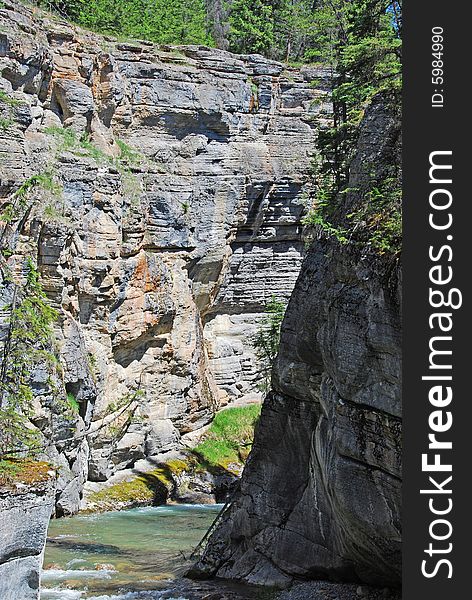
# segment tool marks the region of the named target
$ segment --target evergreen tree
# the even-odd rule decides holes
[[[207,30],[208,35],[213,39],[216,47],[222,49],[227,50],[229,46],[229,15],[231,1],[219,0],[206,0],[206,8]]]
[[[263,379],[261,387],[263,391],[267,391],[270,387],[270,378],[273,364],[278,352],[280,341],[280,331],[285,312],[287,306],[273,295],[264,308],[265,314],[259,325],[256,333],[252,341],[258,357],[261,362],[261,372]]]
[[[173,44],[212,44],[212,39],[209,33],[205,0],[56,0],[52,3],[58,11],[76,21],[83,26],[99,32],[120,36],[145,39],[158,43]]]
[[[355,153],[360,123],[367,108],[375,96],[382,94],[382,102],[390,104],[391,112],[400,118],[401,98],[401,2],[384,0],[355,0],[348,2],[341,0],[322,0],[316,14],[316,26],[324,31],[324,37],[319,37],[319,44],[316,50],[333,69],[334,76],[332,85],[333,117],[333,126],[320,132],[318,141],[319,157],[314,171],[315,197],[307,221],[317,225],[344,244],[346,240],[346,230],[333,227],[341,191],[347,191],[351,162]],[[364,202],[363,208],[347,216],[351,221],[351,226],[363,222],[365,227],[357,228],[358,235],[370,235],[369,244],[381,252],[398,253],[401,241],[401,192],[400,183],[401,165],[392,161],[388,172],[377,182],[373,177],[362,191]]]
[[[313,38],[314,28],[314,18],[316,2],[304,0],[283,0],[277,4],[274,16],[274,26],[276,34],[276,48],[277,58],[289,62],[292,60],[304,60],[306,52],[314,42]]]
[[[257,52],[274,59],[290,61],[332,61],[338,63],[346,46],[356,46],[356,39],[378,38],[381,21],[387,22],[391,30],[401,33],[401,1],[378,0],[36,0],[47,8],[54,8],[62,14],[93,30],[129,37],[143,38],[159,43],[187,44],[192,43],[211,44],[213,40],[217,46],[241,53]],[[363,49],[375,53],[373,48],[366,44]]]
[[[39,280],[39,274],[31,258],[26,259],[26,274],[24,284],[20,286],[6,282],[14,288],[7,334],[4,341],[0,363],[0,457],[15,450],[28,449],[37,442],[37,435],[27,419],[32,415],[34,398],[31,380],[33,370],[47,363],[56,363],[56,359],[49,350],[51,343],[54,322],[57,318],[57,312],[49,305]]]
[[[316,41],[306,55],[313,60],[321,60],[332,67],[334,75],[332,95],[333,107],[333,127],[321,133],[319,143],[322,154],[322,170],[325,174],[324,181],[332,181],[333,195],[346,184],[359,124],[366,107],[378,92],[387,92],[400,104],[399,94],[401,90],[401,3],[387,0],[320,0],[314,15],[314,34]]]
[[[235,52],[242,53],[259,53],[268,55],[272,55],[275,44],[274,15],[277,2],[272,2],[269,0],[233,0],[229,19],[230,25],[230,49]]]

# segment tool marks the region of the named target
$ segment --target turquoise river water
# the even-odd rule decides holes
[[[201,539],[220,509],[219,505],[168,505],[60,519],[50,521],[42,578],[41,600],[155,600],[199,600],[206,597],[251,600],[263,597],[258,591],[248,588],[224,587],[223,583],[193,583],[181,577],[188,564],[188,556]]]

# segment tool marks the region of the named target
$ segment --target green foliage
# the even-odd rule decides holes
[[[317,26],[324,24],[324,33],[316,50],[332,67],[336,74],[333,84],[332,96],[333,110],[333,126],[320,130],[318,144],[319,153],[313,169],[314,192],[306,222],[319,228],[327,235],[334,236],[342,243],[348,242],[346,228],[337,226],[336,219],[343,218],[338,209],[342,194],[352,192],[347,188],[352,160],[356,151],[360,125],[366,109],[375,97],[381,94],[384,102],[398,108],[401,104],[401,3],[382,0],[321,0],[317,13]],[[365,189],[357,191],[357,195],[362,197],[362,207],[349,216],[355,236],[349,235],[352,242],[367,244],[379,252],[397,253],[401,244],[401,214],[399,165],[391,164],[392,176],[385,179],[380,188],[374,176]]]
[[[248,81],[251,91],[251,95],[249,107],[250,112],[258,112],[260,100],[259,96],[260,92],[258,84],[251,78]]]
[[[43,218],[47,222],[55,221],[56,222],[63,220],[63,207],[60,207],[53,203],[49,203],[44,206],[42,213]]]
[[[366,107],[377,94],[387,92],[394,103],[400,104],[401,76],[401,40],[392,20],[389,9],[394,3],[383,0],[357,0],[345,8],[345,21],[346,39],[337,46],[339,54],[334,66],[340,72],[333,94],[335,117],[335,127],[334,136],[339,158],[348,164],[352,158],[353,142],[357,139],[358,127]],[[338,181],[342,181],[342,167],[337,173]]]
[[[24,181],[20,186],[13,194],[0,216],[0,220],[9,223],[18,220],[23,217],[24,212],[28,207],[29,200],[31,192],[37,187],[56,195],[60,193],[61,187],[55,182],[53,174],[50,172],[36,174]]]
[[[129,39],[146,39],[161,44],[201,44],[212,45],[212,39],[208,32],[207,16],[205,6],[205,0],[174,0],[170,2],[163,0],[58,0],[48,3],[61,13],[65,14],[83,26],[92,30]]]
[[[12,118],[8,118],[0,117],[0,128],[2,131],[6,131],[13,125],[14,121]]]
[[[260,323],[256,337],[254,341],[254,345],[260,352],[263,357],[266,357],[273,362],[277,354],[280,341],[280,328],[285,312],[286,307],[284,303],[278,300],[273,295],[265,307],[265,316]]]
[[[73,130],[69,128],[65,128],[57,126],[50,126],[45,129],[45,133],[54,137],[59,141],[60,145],[60,149],[64,151],[68,151],[76,148],[78,144],[78,140],[76,134]]]
[[[89,136],[86,134],[78,138],[76,134],[72,129],[55,126],[52,126],[45,129],[45,132],[55,138],[58,143],[58,150],[62,152],[67,151],[72,152],[78,156],[91,158],[92,159],[99,163],[113,160],[91,142]]]
[[[3,90],[0,90],[0,108],[2,113],[4,113],[0,115],[0,130],[4,131],[8,131],[14,124],[14,109],[23,102],[14,98],[13,98]]]
[[[0,90],[0,102],[12,107],[20,105],[22,103],[20,100],[13,98],[7,93],[3,90]]]
[[[135,150],[130,146],[123,141],[117,138],[116,143],[120,150],[120,160],[130,165],[133,165],[137,163],[141,160],[141,155]]]
[[[238,52],[250,52],[269,53],[275,42],[274,24],[273,17],[274,10],[271,2],[267,0],[234,0],[231,6],[230,21],[230,46],[233,51]]]
[[[309,48],[313,46],[316,42],[314,23],[316,16],[316,3],[309,0],[285,0],[278,3],[278,9],[275,15],[275,23],[276,39],[278,51],[275,57],[280,59],[284,59],[289,62],[310,60],[307,54]]]
[[[369,244],[380,254],[388,253],[396,254],[401,247],[402,233],[401,196],[401,191],[395,178],[389,177],[375,184],[363,197],[363,204],[354,213],[348,214],[347,218],[358,224],[362,224],[362,230],[364,234],[364,241]]]
[[[52,172],[46,172],[34,175],[21,184],[21,185],[15,193],[13,197],[22,198],[26,198],[28,194],[35,186],[39,186],[44,189],[52,192],[53,193],[59,193],[62,189],[55,183]]]
[[[77,155],[92,158],[95,162],[100,163],[109,160],[109,157],[101,150],[94,145],[87,136],[83,136],[79,141],[78,145],[78,149],[76,151]]]
[[[15,477],[21,470],[20,465],[16,462],[8,460],[4,460],[0,459],[0,483],[11,482]]]
[[[15,286],[10,312],[8,332],[4,343],[0,374],[0,421],[2,425],[0,433],[0,456],[17,449],[30,449],[38,442],[38,434],[31,426],[28,419],[32,414],[34,396],[31,384],[31,374],[34,369],[44,364],[44,359],[50,345],[53,331],[52,327],[58,315],[48,302],[39,280],[39,274],[32,259],[28,258],[25,265],[25,279],[22,286]]]
[[[319,5],[309,0],[235,0],[230,4],[229,19],[230,29],[229,42],[231,51],[247,53],[256,52],[278,60],[284,60],[292,64],[296,62],[303,62],[321,58],[323,54],[320,48],[323,44],[327,23],[323,20]]]
[[[342,244],[347,244],[349,240],[348,237],[349,232],[344,228],[336,227],[326,219],[322,212],[318,209],[312,209],[307,214],[303,221],[305,225],[310,225],[318,228],[327,235],[335,238]]]
[[[287,307],[273,295],[265,307],[265,314],[259,325],[256,333],[252,341],[254,347],[257,355],[262,364],[261,371],[263,376],[262,391],[268,391],[270,384],[270,377],[273,364],[277,354],[280,342],[280,331],[286,308]]]
[[[119,149],[119,157],[114,157],[105,153],[92,142],[89,135],[85,134],[79,138],[72,129],[55,126],[44,129],[46,133],[54,139],[56,146],[56,157],[64,152],[70,152],[79,157],[91,159],[98,164],[114,169],[119,172],[124,196],[128,198],[129,204],[136,208],[139,204],[141,189],[139,180],[133,172],[133,168],[137,167],[144,159],[142,155],[122,140],[114,140]],[[63,208],[50,204],[43,211],[43,215],[46,220],[52,220],[62,219]]]
[[[225,409],[217,413],[205,438],[193,451],[196,456],[210,466],[228,469],[232,463],[243,464],[250,450],[254,436],[254,429],[260,415],[261,407],[258,403],[244,407],[238,407]]]
[[[375,40],[368,41],[365,32],[369,32],[369,16],[373,14],[377,20],[384,17],[397,31],[401,26],[401,3],[376,0],[265,0],[174,0],[170,2],[163,0],[37,0],[40,4],[65,16],[90,29],[128,39],[145,39],[161,44],[199,44],[214,45],[236,52],[247,53],[257,52],[274,59],[290,62],[330,61],[341,56],[339,41],[341,35],[350,36],[349,23],[354,20],[364,28],[365,46],[351,48],[346,60],[356,61],[361,53],[379,56],[390,42],[388,38],[380,36]],[[390,60],[386,53],[385,60]]]
[[[67,403],[74,413],[79,413],[80,408],[80,404],[79,403],[73,394],[69,392],[68,394],[67,392]]]
[[[315,2],[308,0],[233,0],[229,12],[230,33],[229,37],[230,49],[237,52],[259,52],[267,56],[292,63],[307,62],[320,62],[348,69],[361,65],[364,71],[371,70],[369,81],[375,76],[382,80],[387,70],[398,73],[398,61],[393,54],[399,49],[399,34],[401,27],[401,3],[384,0],[319,0]]]
[[[349,2],[342,0],[322,0],[318,14],[321,21],[327,28],[326,37],[319,49],[321,55],[333,68],[336,73],[332,94],[333,108],[333,127],[320,132],[319,145],[323,157],[322,170],[331,174],[336,184],[336,192],[341,190],[346,185],[349,173],[349,168],[355,149],[360,122],[364,114],[365,109],[376,94],[388,92],[393,102],[400,104],[399,93],[401,89],[401,41],[398,28],[392,18],[392,6],[399,3],[382,0],[356,0]]]
[[[79,138],[72,129],[55,126],[45,128],[45,132],[56,140],[59,152],[72,152],[77,156],[90,158],[98,163],[108,163],[114,166],[120,171],[124,170],[126,166],[137,164],[142,158],[140,154],[123,141],[118,139],[116,143],[120,150],[119,158],[115,159],[111,156],[106,154],[93,144],[89,136],[85,134]]]

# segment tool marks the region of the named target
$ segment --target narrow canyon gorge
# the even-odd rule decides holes
[[[0,351],[7,356],[11,311],[18,305],[26,262],[36,270],[48,303],[57,313],[53,339],[42,363],[32,371],[31,427],[40,432],[40,459],[52,464],[57,475],[11,496],[0,491],[0,516],[9,522],[9,550],[0,554],[0,570],[17,579],[25,600],[36,597],[48,516],[69,516],[90,508],[91,495],[139,473],[147,473],[196,444],[221,408],[263,402],[252,449],[242,476],[190,575],[196,578],[220,577],[250,584],[285,587],[300,579],[333,579],[396,587],[400,584],[401,504],[401,269],[398,259],[320,228],[315,236],[305,222],[312,182],[310,175],[320,133],[331,124],[330,71],[325,65],[291,67],[255,54],[240,55],[199,45],[160,46],[144,41],[122,41],[83,30],[58,17],[12,0],[0,4],[0,203],[11,212],[0,223]],[[364,112],[346,193],[341,196],[333,223],[341,232],[350,227],[349,215],[361,209],[366,181],[391,179],[391,164],[400,165],[400,118],[381,94]],[[274,298],[287,305],[269,391],[263,388],[263,365],[253,343],[269,301]],[[23,553],[20,514],[27,510],[35,535],[35,546]]]
[[[74,29],[70,24],[43,19],[21,5],[6,3],[1,15],[1,86],[15,100],[4,109],[12,114],[12,126],[1,132],[1,192],[4,199],[36,175],[52,177],[58,190],[36,189],[37,198],[28,213],[4,226],[3,243],[8,249],[8,269],[17,273],[25,256],[34,257],[49,301],[59,311],[60,325],[56,333],[61,373],[35,372],[38,409],[33,421],[51,443],[45,454],[62,468],[56,497],[59,514],[72,514],[79,509],[84,483],[106,481],[117,471],[134,465],[137,461],[179,448],[184,437],[208,424],[217,408],[259,393],[259,365],[251,340],[269,298],[288,300],[298,275],[304,251],[302,216],[305,208],[303,193],[316,136],[315,115],[330,111],[321,69],[289,69],[256,55],[240,56],[200,47],[158,49],[151,44],[119,43]],[[65,422],[55,399],[58,392],[71,394],[81,407],[77,422]],[[119,418],[122,428],[118,440],[102,422],[112,421],[133,393],[137,398]],[[61,439],[96,428],[97,432],[62,450]],[[2,287],[2,305],[11,304],[11,287],[6,280]],[[314,78],[321,78],[321,89],[309,85]]]

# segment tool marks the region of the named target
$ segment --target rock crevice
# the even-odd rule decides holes
[[[42,173],[52,180],[57,190],[35,187],[29,213],[2,227],[7,267],[18,276],[25,256],[36,257],[46,295],[61,314],[57,335],[65,390],[80,409],[74,423],[63,423],[49,412],[46,392],[39,398],[44,408],[36,421],[48,439],[57,439],[57,430],[97,431],[68,453],[54,443],[47,452],[63,469],[58,488],[59,514],[77,512],[84,481],[104,482],[124,466],[127,451],[136,460],[178,448],[181,436],[207,425],[217,407],[258,391],[259,366],[251,341],[267,301],[274,295],[287,301],[298,276],[304,250],[301,219],[304,211],[303,191],[317,134],[313,118],[330,119],[325,84],[313,88],[313,78],[326,83],[328,73],[320,68],[291,69],[257,55],[240,56],[204,47],[157,47],[147,42],[119,42],[82,31],[61,20],[9,0],[0,7],[0,88],[6,100],[0,100],[0,111],[8,115],[8,125],[0,130],[0,199],[4,202],[28,179]],[[126,414],[110,427],[99,426],[139,391],[141,395]],[[1,304],[8,306],[7,291]]]
[[[197,577],[217,576],[260,584],[285,586],[297,579],[359,580],[374,584],[399,586],[401,579],[401,270],[397,258],[377,254],[364,244],[342,243],[321,233],[307,254],[288,306],[281,333],[280,347],[272,378],[272,392],[265,398],[253,448],[242,477],[241,487],[191,574]],[[391,166],[391,156],[399,154],[399,122],[392,107],[380,96],[367,111],[360,132],[357,153],[351,167],[350,191],[344,195],[342,215],[353,211],[363,199],[358,191],[360,182],[372,177],[370,170],[375,167],[374,181],[380,179]]]

